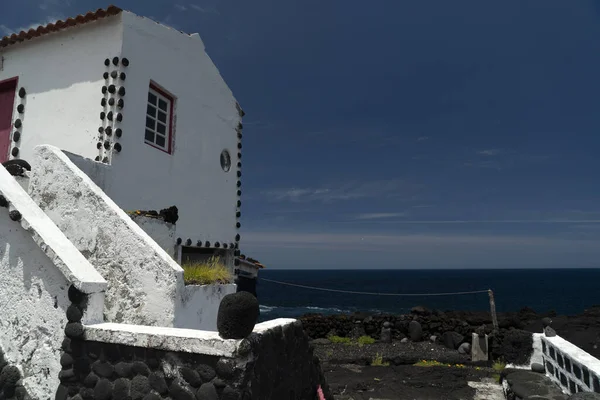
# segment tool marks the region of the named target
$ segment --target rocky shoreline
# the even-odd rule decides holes
[[[389,314],[366,314],[362,313],[335,315],[307,314],[299,318],[302,322],[305,331],[311,339],[326,339],[331,336],[348,337],[358,337],[366,335],[379,341],[384,323],[389,322],[391,339],[396,341],[431,342],[440,343],[457,350],[462,343],[470,343],[472,332],[487,333],[491,340],[490,347],[492,359],[503,358],[506,362],[517,363],[524,363],[531,352],[531,344],[530,333],[543,331],[542,319],[549,317],[552,321],[552,327],[558,334],[597,358],[600,358],[600,306],[591,307],[580,314],[569,316],[559,316],[552,312],[540,314],[527,307],[513,313],[497,313],[499,332],[496,336],[492,335],[493,327],[490,312],[446,311],[430,310],[424,307],[418,306],[412,309],[410,314],[393,315]]]
[[[543,333],[543,320],[552,319],[551,327],[561,336],[596,357],[600,358],[600,306],[594,306],[577,315],[559,316],[552,312],[540,314],[529,308],[511,313],[498,313],[499,332],[494,333],[490,312],[444,311],[429,310],[424,307],[414,307],[409,314],[398,315],[380,314],[351,314],[333,315],[307,314],[299,318],[302,322],[304,330],[312,340],[316,356],[320,359],[327,380],[336,400],[383,399],[446,399],[450,400],[469,399],[504,399],[499,386],[495,383],[498,376],[497,364],[528,364],[532,351],[531,333]],[[490,339],[490,361],[473,363],[470,358],[470,342],[472,332],[487,333]],[[474,383],[496,391],[494,395],[482,395],[474,388]],[[362,336],[374,339],[373,343],[363,344],[357,339]],[[433,365],[422,365],[424,360],[436,360]]]

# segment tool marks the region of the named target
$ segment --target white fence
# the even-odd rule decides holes
[[[579,392],[595,392],[600,393],[600,361],[596,358],[569,342],[559,336],[547,337],[543,335],[541,338],[542,342],[542,349],[545,368],[548,376],[565,391],[571,394]]]

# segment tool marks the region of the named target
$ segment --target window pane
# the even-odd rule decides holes
[[[155,122],[152,118],[148,117],[146,117],[146,127],[151,129],[155,129]]]
[[[155,118],[156,118],[156,108],[150,105],[148,105],[147,108],[147,115],[149,115]]]
[[[164,148],[165,146],[165,141],[166,143],[165,137],[158,135],[156,135],[156,144],[159,146]]]
[[[160,109],[164,111],[167,111],[167,102],[162,99],[159,99],[159,103],[158,104]]]
[[[152,142],[154,142],[154,132],[150,131],[151,130],[146,129],[145,134],[145,140]]]
[[[158,133],[165,135],[166,133],[166,125],[163,124],[159,122],[158,124],[157,122],[157,127],[156,129]]]
[[[157,102],[157,96],[150,92],[148,94],[148,102],[152,104],[156,104]]]
[[[160,111],[158,113],[158,117],[159,121],[160,121],[166,124],[166,114]]]

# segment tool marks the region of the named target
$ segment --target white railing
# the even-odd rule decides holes
[[[558,385],[565,391],[571,394],[579,392],[595,392],[600,393],[600,361],[596,358],[559,336],[548,337],[542,334],[542,352],[547,375]]]

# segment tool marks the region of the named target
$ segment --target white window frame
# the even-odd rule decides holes
[[[144,142],[149,145],[170,154],[172,153],[173,116],[172,111],[174,108],[174,97],[167,92],[159,88],[155,84],[151,83],[148,90],[148,94],[153,94],[156,98],[156,104],[152,104],[148,98],[146,102],[146,115],[144,135]],[[166,115],[166,124],[158,120],[158,111],[164,112]],[[164,146],[159,145],[156,140],[157,135],[165,138]],[[154,141],[146,139],[146,131],[151,131],[154,135]],[[167,103],[166,110],[160,109],[158,105],[160,100],[162,100]],[[158,132],[157,128],[158,124],[165,125],[165,134]],[[154,107],[156,112],[155,116],[148,114],[148,106]],[[147,120],[150,119],[154,122],[154,128],[147,127]]]

